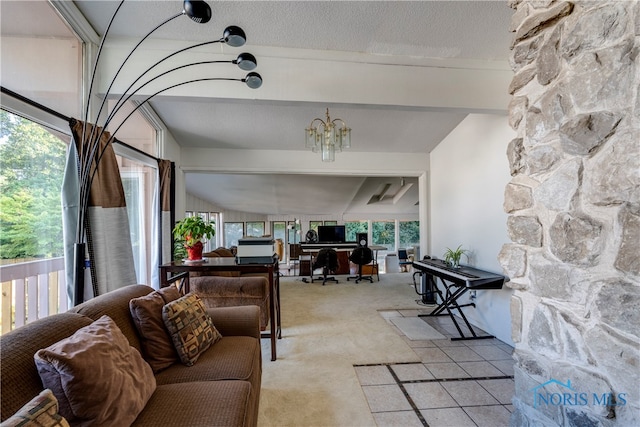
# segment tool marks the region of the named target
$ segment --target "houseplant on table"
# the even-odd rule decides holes
[[[461,244],[454,250],[447,248],[444,254],[444,259],[447,264],[454,268],[460,268],[460,260],[463,254],[467,254],[467,250],[463,249]]]
[[[173,235],[176,240],[182,241],[187,253],[188,260],[195,261],[202,260],[203,242],[215,236],[215,229],[214,225],[207,223],[199,216],[191,216],[183,219],[176,224],[173,230]]]

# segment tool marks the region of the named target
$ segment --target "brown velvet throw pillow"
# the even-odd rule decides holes
[[[179,361],[178,355],[162,318],[162,309],[165,304],[176,300],[181,296],[175,286],[169,286],[141,297],[132,299],[129,304],[131,315],[141,339],[141,345],[145,359],[150,365],[154,372],[158,372],[166,368]]]
[[[177,300],[169,303],[163,307],[163,319],[168,330],[172,338],[174,346],[183,364],[191,366],[196,362],[200,355],[221,338],[221,334],[214,326],[210,317],[207,313],[203,303],[197,295],[190,293]]]
[[[127,339],[111,318],[105,315],[91,324],[76,331],[73,335],[37,352],[34,357],[37,368],[45,388],[51,389],[58,400],[60,413],[74,426],[118,425],[123,426],[132,424],[144,407],[156,388],[156,381],[150,366],[146,363],[138,351],[130,345]]]

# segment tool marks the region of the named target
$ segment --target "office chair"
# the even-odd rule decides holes
[[[373,251],[369,247],[363,246],[364,247],[359,247],[354,250],[349,257],[350,261],[358,265],[358,272],[357,276],[348,277],[347,280],[354,279],[357,284],[361,280],[368,280],[373,283],[373,276],[362,276],[362,266],[368,264],[373,261]]]
[[[407,272],[408,268],[412,266],[412,261],[409,260],[407,250],[405,249],[399,249],[398,252],[398,257],[400,270],[403,272]]]
[[[312,277],[311,281],[312,283],[317,280],[322,280],[322,286],[328,281],[339,283],[335,277],[328,277],[328,274],[333,273],[335,274],[339,267],[338,258],[336,250],[329,248],[323,248],[318,253],[312,267],[313,271],[319,268],[322,268],[322,276],[315,279]]]

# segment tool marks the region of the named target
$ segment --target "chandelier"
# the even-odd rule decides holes
[[[320,151],[323,162],[330,162],[335,161],[335,153],[347,149],[351,149],[351,131],[342,119],[330,120],[329,110],[327,107],[326,114],[326,121],[319,118],[313,119],[309,127],[305,131],[305,144],[306,148],[310,148],[314,153]],[[338,128],[340,122],[342,126]]]

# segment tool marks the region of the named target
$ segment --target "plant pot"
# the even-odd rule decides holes
[[[197,242],[197,243],[190,247],[186,247],[187,252],[188,256],[188,259],[193,261],[202,260],[203,246],[202,242]]]

